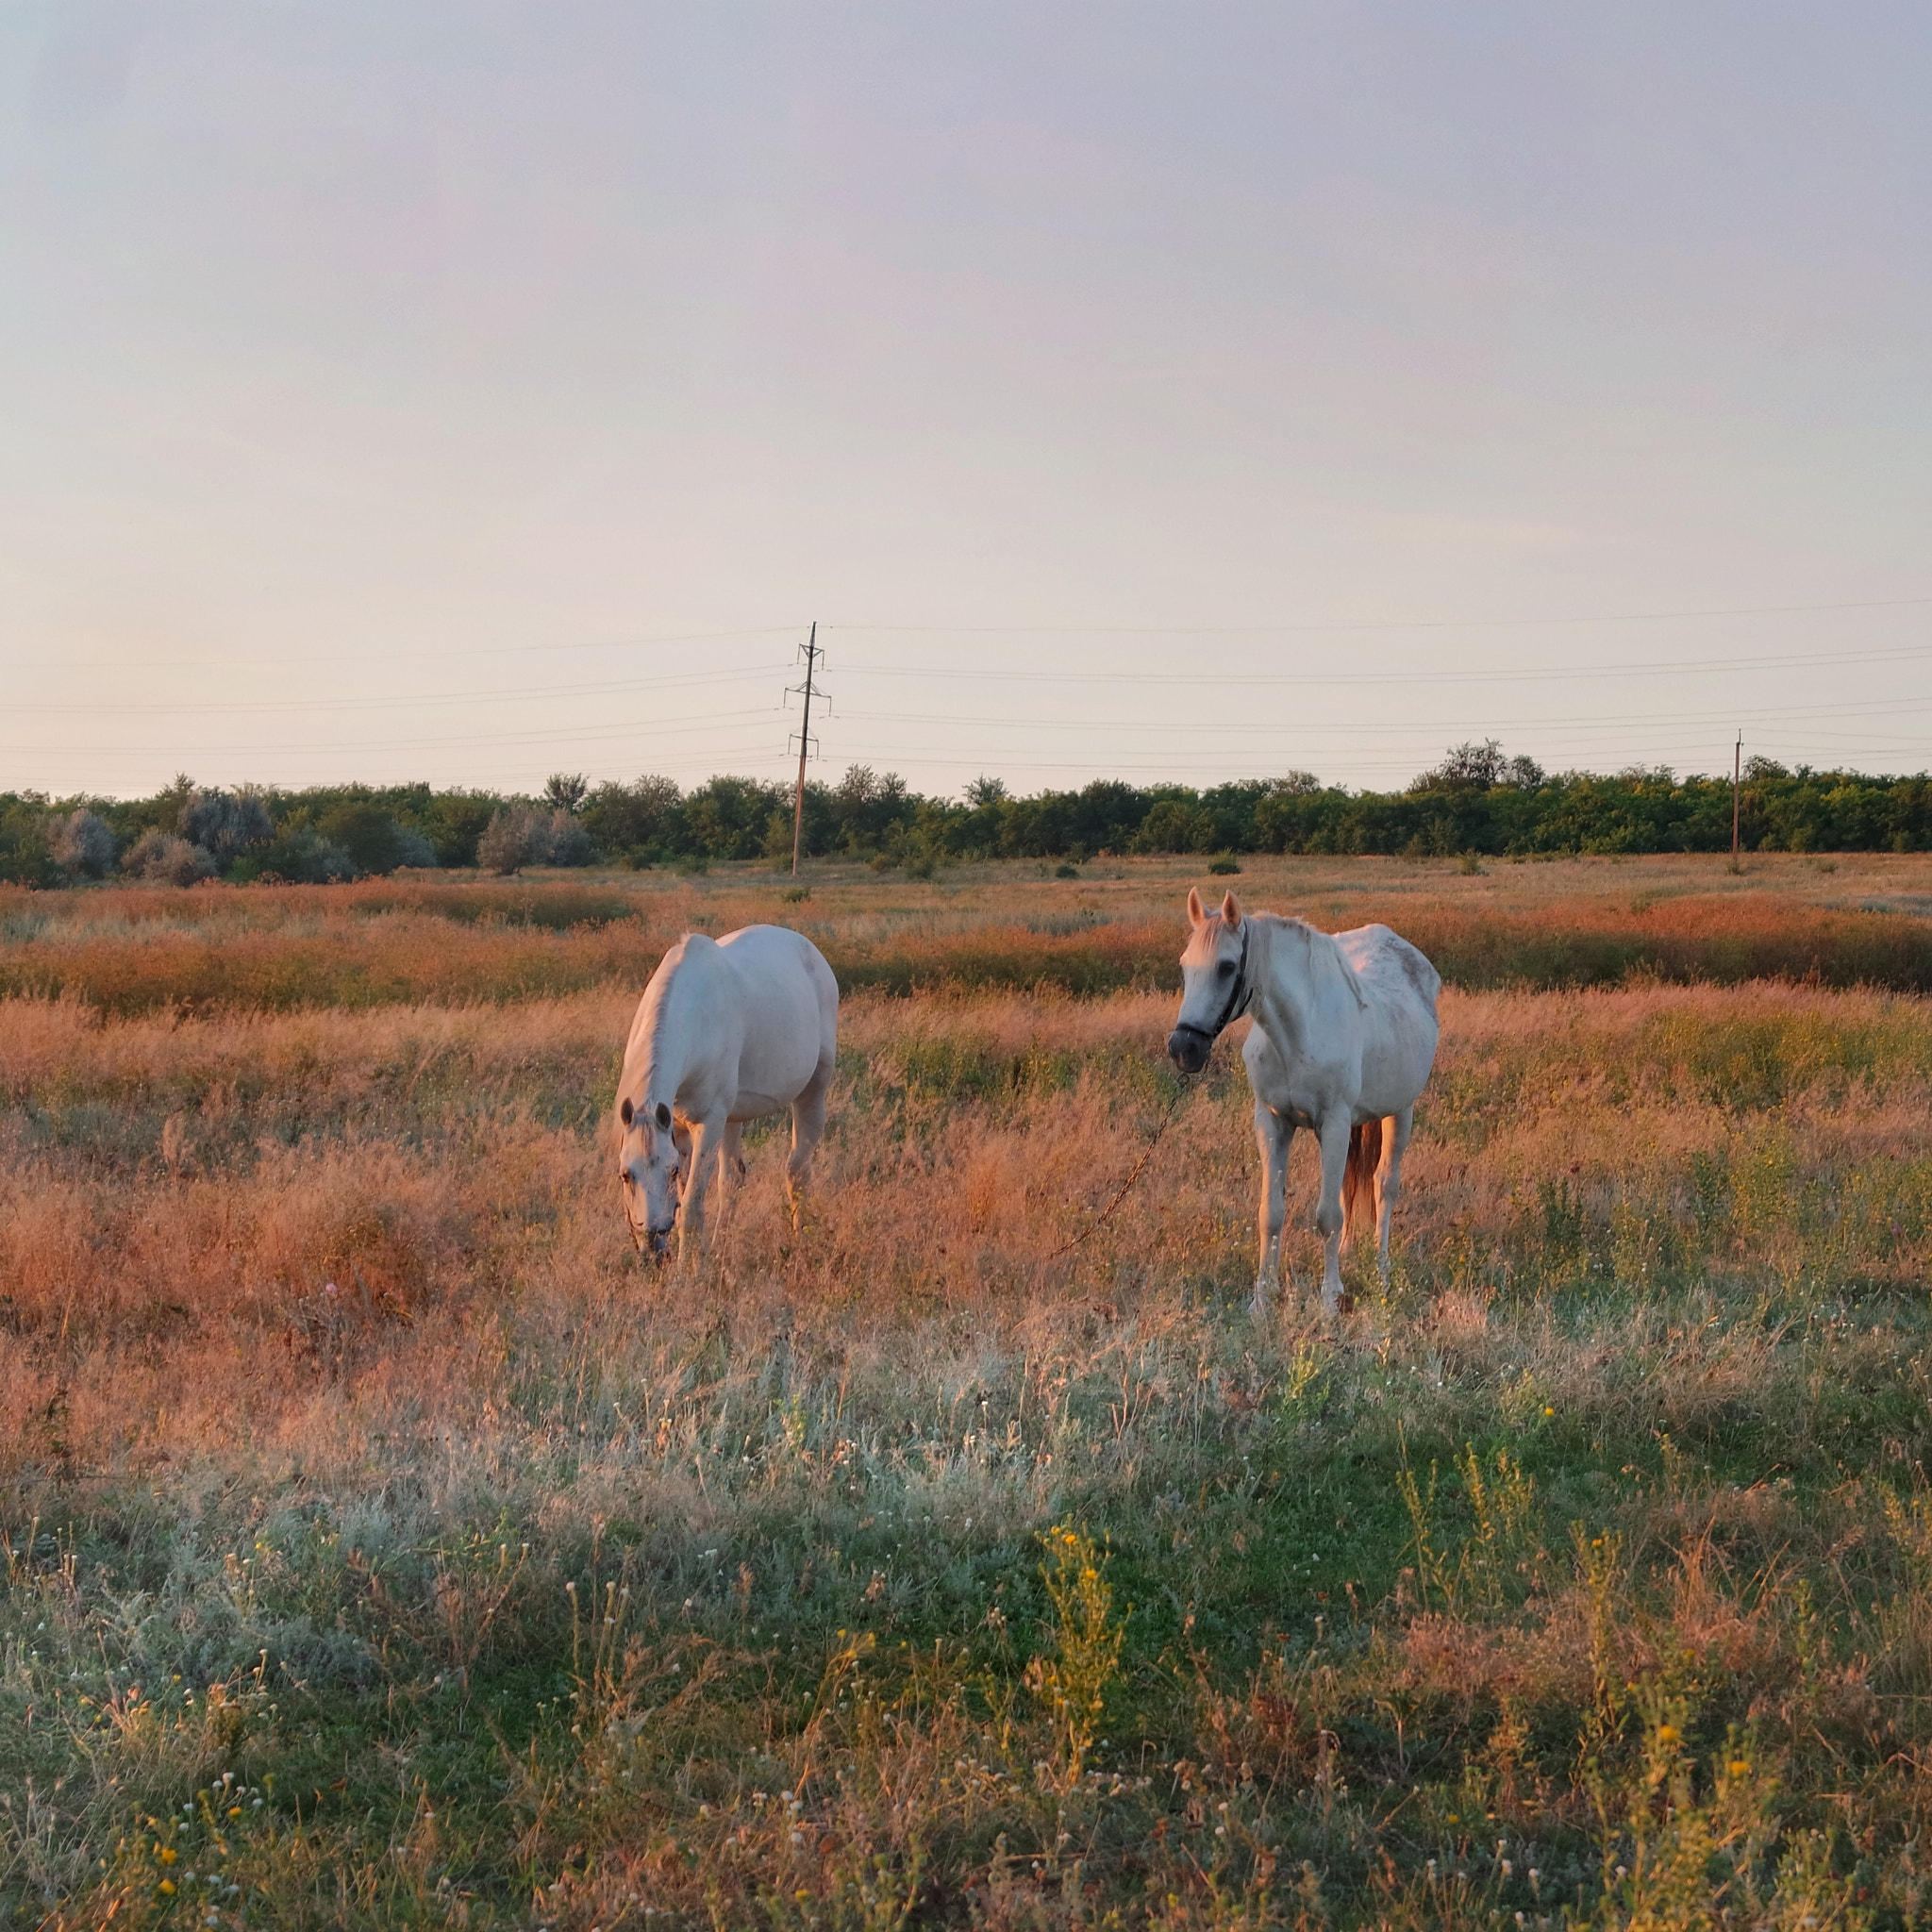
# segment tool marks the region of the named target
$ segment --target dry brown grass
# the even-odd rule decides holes
[[[1191,875],[1181,860],[1104,860],[1076,882],[1044,876],[1045,867],[962,867],[933,881],[880,881],[861,869],[816,867],[805,900],[785,877],[741,866],[694,879],[649,874],[507,885],[471,880],[301,888],[92,889],[47,894],[0,887],[0,994],[77,998],[112,1014],[526,1000],[607,986],[635,988],[670,940],[696,924],[720,932],[758,919],[798,925],[827,952],[846,990],[1059,990],[1079,994],[1175,986],[1179,909]],[[1255,858],[1237,883],[1246,903],[1299,914],[1328,929],[1383,919],[1420,943],[1451,982],[1472,989],[1617,984],[1632,977],[1728,983],[1761,977],[1932,991],[1932,858],[1864,855],[1831,860],[1758,858],[1739,876],[1708,858],[1587,859],[1498,866],[1476,877],[1439,861]]]
[[[1044,1258],[1111,1196],[1165,1102],[1158,1045],[1170,1003],[1154,994],[1089,1002],[1015,996],[847,1003],[835,1123],[820,1157],[807,1240],[789,1238],[774,1158],[760,1158],[714,1257],[686,1275],[640,1271],[625,1244],[597,1131],[614,1079],[628,1000],[589,994],[516,1006],[106,1022],[70,1003],[14,1003],[0,1037],[0,1087],[10,1102],[1,1188],[11,1237],[0,1265],[14,1421],[58,1378],[81,1420],[96,1380],[121,1442],[176,1455],[201,1395],[230,1429],[282,1404],[290,1369],[327,1341],[336,1372],[441,1389],[444,1353],[502,1307],[614,1309],[677,1327],[738,1304],[784,1304],[796,1329],[843,1324],[857,1303],[888,1333],[958,1316],[991,1334],[1058,1323],[1061,1305],[1093,1296],[1141,1320],[1183,1280],[1232,1294],[1251,1266],[1252,1157],[1245,1092],[1230,1055],[1185,1104],[1155,1173],[1091,1240],[1060,1261]],[[1634,1279],[1690,1250],[1718,1269],[1779,1280],[1831,1264],[1875,1291],[1922,1279],[1932,1183],[1932,1044],[1917,1003],[1881,994],[1657,989],[1566,996],[1445,993],[1443,1050],[1411,1160],[1400,1230],[1413,1268],[1440,1281],[1423,1325],[1438,1351],[1474,1363],[1493,1348],[1488,1307],[1521,1256],[1545,1270],[1604,1249]],[[1671,1348],[1658,1373],[1699,1412],[1718,1413],[1759,1366],[1708,1361],[1696,1336]],[[161,1439],[126,1421],[132,1391],[170,1384]],[[1599,1365],[1578,1358],[1563,1372],[1564,1393],[1590,1405]],[[1302,1226],[1293,1257],[1305,1283],[1315,1267],[1314,1235]],[[212,1360],[239,1346],[246,1373],[215,1376]],[[93,1468],[115,1461],[101,1444],[74,1452]],[[1699,1190],[1724,1190],[1721,1228]],[[1754,1107],[1720,1097],[1757,1082]]]

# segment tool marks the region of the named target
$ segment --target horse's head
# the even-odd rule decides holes
[[[677,1184],[681,1162],[671,1107],[661,1101],[650,1111],[636,1108],[627,1096],[619,1106],[620,1139],[618,1167],[625,1213],[636,1248],[660,1261],[666,1257],[681,1198]]]
[[[1206,1064],[1216,1037],[1247,1008],[1253,992],[1247,975],[1249,926],[1231,890],[1215,914],[1206,912],[1197,890],[1191,889],[1188,902],[1191,934],[1180,960],[1184,983],[1180,1012],[1168,1042],[1169,1054],[1183,1073],[1198,1073]]]

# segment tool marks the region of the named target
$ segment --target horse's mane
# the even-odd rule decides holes
[[[1299,916],[1271,912],[1243,910],[1243,920],[1256,923],[1264,935],[1263,959],[1272,959],[1274,944],[1278,935],[1291,931],[1305,939],[1311,976],[1333,974],[1345,986],[1360,1008],[1367,1010],[1368,1003],[1353,966],[1334,937]]]
[[[671,971],[660,980],[653,974],[653,984],[647,991],[648,1005],[641,1017],[644,1027],[645,1065],[654,1069],[658,1065],[672,1009],[674,993],[680,974],[691,961],[691,955],[689,949],[693,941],[703,941],[706,946],[715,949],[717,942],[708,933],[687,931],[666,952],[679,955]]]

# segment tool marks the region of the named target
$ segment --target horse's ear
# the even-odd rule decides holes
[[[1242,916],[1241,909],[1231,888],[1224,895],[1220,911],[1224,923],[1229,929],[1239,929]]]
[[[622,1123],[627,1128],[631,1125],[634,1116],[634,1108],[631,1100],[627,1096],[622,1101],[619,1111]]]
[[[1197,889],[1191,886],[1187,906],[1187,909],[1191,924],[1197,927],[1203,924],[1206,916],[1205,908]]]
[[[669,1129],[673,1123],[672,1109],[669,1105],[660,1101],[656,1108],[656,1118],[659,1129]]]

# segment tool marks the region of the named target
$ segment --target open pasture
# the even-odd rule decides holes
[[[1257,861],[1233,882],[1247,902],[1338,925],[1386,918],[1443,966],[1443,1044],[1407,1162],[1391,1291],[1354,1256],[1358,1313],[1330,1330],[1315,1319],[1311,1146],[1296,1143],[1291,1297],[1265,1330],[1249,1323],[1257,1164],[1236,1030],[1185,1095],[1141,1184],[1095,1225],[1177,1091],[1163,1056],[1188,874],[1178,863],[1098,861],[1074,880],[1012,867],[914,880],[815,872],[803,900],[768,874],[6,897],[0,910],[0,1919],[23,1925],[1074,1926],[1907,1925],[1932,1912],[1932,1512],[1926,1263],[1932,1245],[1932,860],[1494,862]],[[837,1091],[801,1239],[784,1215],[776,1129],[747,1133],[751,1180],[702,1260],[654,1272],[627,1245],[605,1124],[630,1008],[665,941],[764,917],[810,931],[847,982]]]
[[[927,880],[875,874],[863,866],[812,866],[803,891],[786,876],[739,865],[705,874],[568,874],[504,881],[416,873],[348,887],[105,888],[42,894],[0,886],[0,996],[75,997],[109,1014],[518,1000],[637,984],[677,934],[694,926],[719,933],[759,920],[797,925],[826,953],[847,992],[1058,989],[1077,994],[1177,986],[1177,912],[1191,882],[1216,883],[1187,860],[1132,858],[1060,868],[1041,864],[953,867]],[[1707,856],[1484,862],[1472,874],[1444,861],[1244,858],[1237,885],[1255,905],[1299,913],[1330,929],[1379,917],[1411,937],[1450,982],[1472,989],[1621,984],[1636,973],[1687,984],[1769,976],[1932,991],[1932,867],[1923,856],[1851,855],[1829,858],[1754,855],[1740,876]]]

